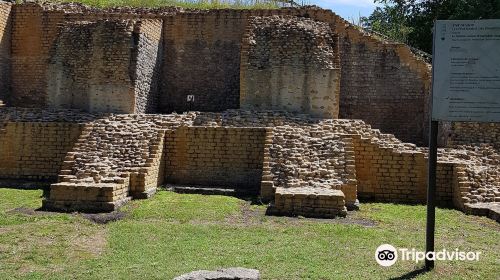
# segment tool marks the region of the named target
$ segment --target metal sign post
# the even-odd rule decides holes
[[[437,151],[438,121],[431,121],[429,144],[429,151],[428,174],[427,201],[427,209],[426,232],[426,255],[430,252],[434,252],[435,219],[435,204],[436,182],[437,156]],[[426,258],[425,263],[426,270],[432,270],[434,267],[434,261]]]
[[[435,205],[438,127],[439,121],[486,122],[500,122],[500,20],[440,20],[435,22],[433,46],[432,91],[432,98],[430,124],[428,176],[427,201],[426,256],[434,253],[435,219]],[[427,270],[434,269],[434,261],[426,258],[425,265]]]
[[[439,122],[432,119],[432,114],[430,120],[429,144],[428,167],[428,175],[427,198],[427,206],[426,229],[426,257],[428,252],[434,252],[435,221],[435,204],[436,182],[437,158],[437,143]],[[434,77],[434,68],[435,49],[436,25],[435,23],[433,35],[433,54],[432,81],[433,85],[435,84]],[[434,261],[426,258],[425,261],[425,267],[428,272],[434,268]],[[431,103],[430,105],[432,113],[432,102],[434,94],[434,89],[432,89],[431,95]]]

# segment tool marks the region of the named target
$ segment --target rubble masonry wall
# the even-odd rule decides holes
[[[455,147],[459,145],[474,145],[478,146],[482,144],[487,144],[492,146],[498,150],[500,150],[500,123],[478,123],[470,122],[456,123],[456,122],[451,124],[451,129],[449,133],[448,139],[447,146],[451,147]]]

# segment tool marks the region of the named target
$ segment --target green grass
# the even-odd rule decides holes
[[[97,225],[76,214],[24,214],[11,209],[22,207],[35,209],[41,205],[41,191],[29,191],[0,189],[0,279],[168,279],[193,270],[238,266],[260,269],[263,279],[383,279],[403,276],[420,268],[422,264],[400,261],[390,268],[381,268],[374,260],[374,251],[382,242],[401,247],[423,249],[425,238],[425,207],[371,203],[362,204],[361,210],[350,214],[347,219],[319,220],[264,216],[265,206],[251,206],[243,201],[231,197],[178,194],[162,191],[149,200],[133,201],[122,210],[129,213],[124,219],[104,225]],[[438,262],[434,272],[417,275],[417,279],[497,279],[500,274],[500,224],[486,218],[465,215],[455,210],[437,209],[436,249],[482,251],[481,260],[477,262],[458,261]]]
[[[168,6],[174,6],[186,8],[207,9],[221,9],[225,8],[240,9],[273,9],[285,6],[284,1],[266,0],[54,0],[50,2],[77,2],[96,7],[104,8],[109,7],[131,6],[132,7],[150,7],[152,8]]]

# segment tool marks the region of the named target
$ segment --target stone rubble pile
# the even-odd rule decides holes
[[[12,122],[59,122],[82,123],[87,123],[106,116],[105,114],[92,114],[83,112],[79,110],[65,109],[50,109],[28,108],[6,107],[2,107],[0,110],[0,123],[9,121]]]

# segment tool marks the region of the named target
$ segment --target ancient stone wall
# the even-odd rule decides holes
[[[128,8],[103,10],[77,5],[53,5],[24,4],[12,6],[12,91],[10,95],[11,106],[42,107],[46,105],[47,89],[47,73],[50,49],[57,37],[59,25],[64,22],[93,21],[104,19],[142,19],[149,18],[164,19],[163,62],[161,78],[160,111],[183,111],[189,109],[207,111],[221,111],[225,109],[239,107],[239,75],[241,42],[249,17],[256,16],[285,15],[306,17],[327,23],[340,40],[341,75],[340,98],[340,117],[362,119],[385,132],[394,134],[405,141],[424,144],[427,122],[425,118],[429,84],[429,73],[428,65],[417,59],[404,45],[387,42],[365,34],[330,11],[311,7],[270,10],[183,10],[175,8],[151,9]],[[195,95],[194,104],[188,105],[185,98],[189,94]],[[144,104],[143,99],[139,97],[138,104]],[[401,104],[412,104],[412,106],[401,106]]]
[[[113,211],[132,198],[146,198],[153,194],[163,181],[163,164],[165,132],[170,129],[175,129],[177,126],[190,123],[191,115],[145,115],[141,114],[131,115],[122,114],[104,117],[89,123],[82,132],[73,150],[67,154],[59,178],[59,182],[50,186],[55,190],[43,203],[45,208],[67,211],[77,209],[81,211]]]
[[[262,170],[265,140],[267,132],[265,128],[238,128],[216,127],[181,127],[175,131],[167,132],[166,139],[165,155],[166,165],[165,179],[167,183],[190,185],[233,188],[238,192],[254,194],[258,194],[262,178]]]
[[[134,22],[128,21],[99,21],[97,22],[78,22],[65,24],[54,44],[50,56],[50,62],[47,75],[48,81],[48,98],[47,102],[49,107],[60,108],[80,109],[91,112],[135,113],[135,97],[134,86],[130,72],[134,71],[130,66],[132,54],[132,35]]]
[[[221,10],[202,13],[183,13],[169,17],[164,20],[164,63],[162,79],[163,83],[162,90],[161,111],[165,112],[193,110],[204,111],[221,111],[225,109],[239,108],[239,73],[240,43],[246,22],[242,12]],[[190,105],[186,102],[187,95],[195,95],[195,102]]]
[[[391,45],[378,44],[370,44],[366,38],[361,39],[350,37],[341,37],[341,95],[340,118],[364,119],[373,126],[387,133],[391,133],[403,141],[415,143],[421,145],[425,144],[426,130],[426,118],[429,87],[428,76],[423,77],[404,61],[401,54],[396,53],[398,49]]]
[[[340,79],[340,69],[338,47],[338,38],[332,33],[328,24],[295,17],[285,17],[273,16],[271,17],[255,17],[250,20],[242,45],[240,75],[240,105],[242,109],[273,110],[281,110],[299,113],[307,113],[317,117],[338,118]]]
[[[0,2],[0,103],[6,103],[8,102],[7,98],[10,96],[11,80],[11,35],[12,19],[11,15],[12,3]]]
[[[49,36],[48,31],[43,22],[42,7],[31,4],[29,5],[13,5],[12,28],[12,54],[11,74],[12,90],[9,104],[13,106],[28,107],[42,107],[45,103],[45,80],[46,74],[45,69],[47,65],[46,59],[48,52],[48,47],[41,47],[44,45],[42,34]]]
[[[426,203],[427,185],[428,159],[426,155],[423,151],[412,149],[401,149],[375,143],[371,139],[362,137],[354,134],[353,138],[356,154],[356,175],[358,182],[358,194],[360,198],[365,199],[385,202],[416,203]],[[437,204],[443,206],[451,206],[453,199],[453,192],[454,170],[456,164],[452,161],[440,160],[437,165],[437,175],[436,198]]]
[[[380,129],[385,133],[390,133],[405,142],[415,143],[421,145],[426,144],[428,121],[427,117],[431,75],[430,65],[415,56],[405,45],[387,41],[367,34],[335,15],[333,30],[339,35],[341,64],[340,118],[362,119],[375,128]]]
[[[70,4],[40,5],[35,3],[13,4],[12,13],[12,60],[11,64],[12,90],[9,105],[23,107],[45,107],[47,96],[47,74],[50,51],[60,31],[60,25],[69,22],[112,20],[156,19],[164,15],[177,11],[177,8],[165,8],[161,10],[147,10],[123,8],[103,10],[76,4]]]
[[[131,198],[145,198],[152,194],[163,181],[176,184],[210,186],[232,188],[257,194],[260,188],[262,197],[279,201],[274,206],[278,214],[329,216],[343,213],[345,207],[355,206],[357,198],[394,203],[425,203],[427,168],[427,150],[413,144],[403,143],[392,135],[384,134],[359,120],[319,119],[287,112],[230,110],[220,113],[194,113],[179,115],[147,115],[143,114],[97,115],[68,110],[38,110],[5,107],[0,110],[0,178],[21,179],[52,179],[58,174],[58,183],[52,184],[50,196],[43,202],[46,208],[59,210],[112,211]],[[437,199],[439,205],[453,206],[473,214],[490,215],[490,208],[500,201],[500,156],[495,148],[485,145],[438,150]]]
[[[456,147],[462,145],[472,145],[479,146],[483,144],[491,145],[498,150],[500,150],[500,123],[482,123],[460,122],[455,122],[451,124],[450,132],[448,132],[446,145],[449,147]]]
[[[356,172],[358,183],[358,192],[361,198],[371,198],[377,201],[391,201],[420,203],[425,201],[426,195],[426,176],[425,165],[426,161],[423,153],[415,151],[399,151],[390,147],[383,147],[371,142],[371,139],[355,135],[353,137],[356,154]]]
[[[11,179],[44,180],[55,181],[58,175],[67,152],[71,151],[73,146],[80,134],[83,128],[83,124],[62,122],[12,122],[0,123],[0,179]]]
[[[135,25],[133,36],[134,41],[133,58],[131,62],[130,68],[132,72],[132,79],[134,83],[135,93],[135,109],[136,113],[156,113],[158,110],[160,91],[160,82],[161,68],[163,57],[162,20],[141,20]]]

